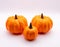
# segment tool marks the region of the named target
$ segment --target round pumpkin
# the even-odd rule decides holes
[[[22,34],[23,31],[26,26],[28,26],[27,21],[25,17],[21,15],[14,15],[16,16],[12,16],[8,17],[8,18],[6,22],[6,27],[9,32],[10,30],[10,33],[15,34]]]
[[[38,33],[40,33],[44,34],[48,32],[52,27],[53,26],[53,22],[51,18],[47,16],[44,16],[42,12],[41,15],[36,15],[32,20],[32,22],[31,22],[33,26],[37,27],[38,31]]]
[[[28,26],[24,29],[23,34],[25,39],[31,41],[35,39],[36,39],[37,35],[38,35],[38,31],[36,27],[32,26],[31,22],[29,28]]]

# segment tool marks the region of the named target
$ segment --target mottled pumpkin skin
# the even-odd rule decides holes
[[[7,19],[6,23],[6,27],[8,31],[9,31],[13,34],[22,34],[23,31],[26,26],[28,26],[26,18],[20,15],[20,17],[18,14],[17,19],[15,19],[15,16],[11,16]]]
[[[36,15],[32,20],[32,22],[31,22],[33,26],[37,27],[38,31],[38,33],[42,33],[45,34],[46,33],[52,28],[53,24],[53,23],[50,17],[46,16],[45,17],[44,15],[42,20],[41,15]]]
[[[30,41],[36,39],[37,35],[38,35],[38,31],[36,27],[32,27],[32,29],[31,29],[28,27],[27,26],[24,30],[23,34],[25,38],[25,39]]]

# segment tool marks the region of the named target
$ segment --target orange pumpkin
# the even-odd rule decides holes
[[[28,26],[24,29],[23,34],[25,39],[30,41],[36,39],[37,35],[38,35],[38,31],[36,27],[32,26],[31,22],[29,28]]]
[[[33,18],[31,23],[32,23],[33,26],[37,27],[38,31],[38,33],[40,33],[44,34],[48,32],[52,27],[53,26],[53,22],[50,17],[46,16],[43,16],[43,12],[41,15],[37,15]]]
[[[14,15],[16,16],[12,16],[8,17],[7,21],[6,22],[6,26],[7,30],[11,32],[13,34],[22,34],[23,31],[26,26],[28,26],[27,21],[25,17],[21,15]]]

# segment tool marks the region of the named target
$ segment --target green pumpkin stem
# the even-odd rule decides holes
[[[32,24],[31,22],[29,28],[32,29]]]
[[[17,19],[17,15],[15,13],[15,19]]]
[[[42,20],[44,17],[42,12],[41,15]]]

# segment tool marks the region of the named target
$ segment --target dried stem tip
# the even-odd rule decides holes
[[[29,28],[32,29],[32,24],[31,22]]]
[[[41,13],[41,17],[43,20],[44,16],[43,18],[43,13]]]
[[[17,15],[15,13],[15,19],[17,19]]]

